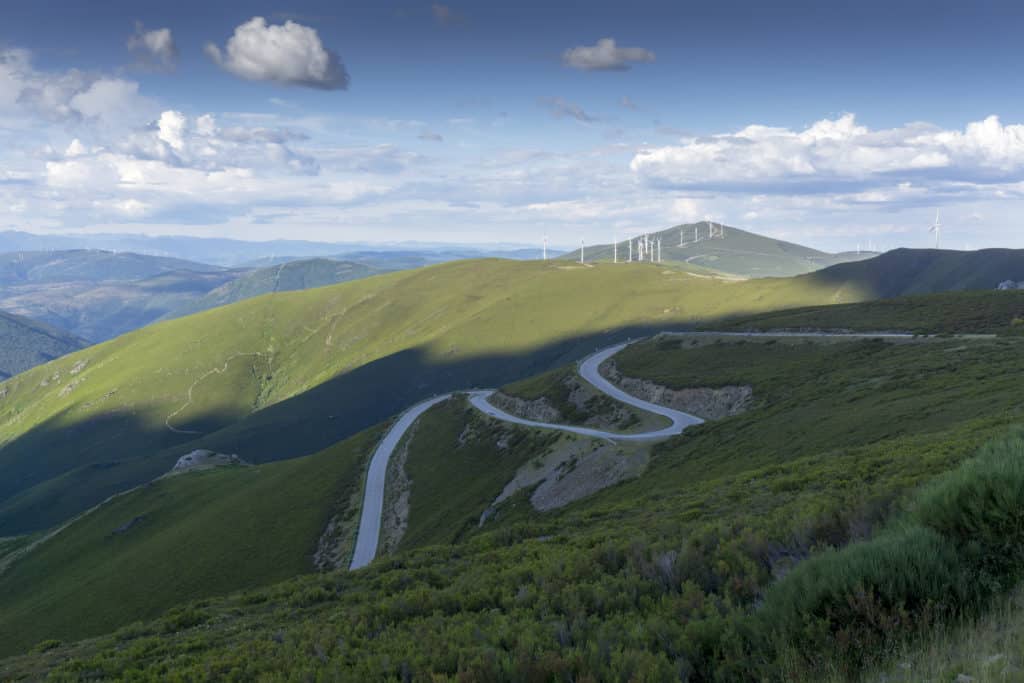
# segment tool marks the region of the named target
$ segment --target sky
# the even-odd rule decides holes
[[[539,244],[546,234],[554,245],[594,243],[706,219],[829,250],[932,246],[930,227],[939,212],[943,248],[1024,247],[1024,3],[979,1],[715,2],[634,0],[628,2],[356,2],[283,0],[279,2],[7,0],[0,7],[0,228],[42,233],[117,232],[273,239]]]

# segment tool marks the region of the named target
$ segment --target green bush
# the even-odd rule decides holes
[[[914,502],[913,515],[916,520],[952,540],[977,570],[979,579],[994,589],[1005,589],[1022,578],[1024,566],[1024,430],[1017,429],[1005,438],[989,443],[980,450],[978,455],[924,489]]]
[[[883,656],[907,635],[960,612],[962,606],[974,600],[965,582],[959,556],[954,545],[934,530],[918,526],[907,526],[884,534],[872,540],[851,545],[841,551],[829,550],[804,562],[769,590],[757,617],[763,633],[777,635],[782,651],[793,651],[812,668],[821,666],[830,660],[846,668],[858,669],[866,656]]]

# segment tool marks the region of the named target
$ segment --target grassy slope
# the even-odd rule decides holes
[[[880,331],[893,330],[920,333],[965,333],[1018,334],[1024,321],[1024,291],[972,291],[966,292],[933,294],[851,304],[802,308],[741,317],[715,324],[714,329],[755,330],[823,330],[846,329],[858,331]]]
[[[836,289],[841,295],[848,291],[859,297],[866,292],[873,298],[889,298],[901,296],[976,289],[993,291],[1003,280],[1024,281],[1024,250],[993,249],[965,252],[924,249],[896,249],[871,260],[840,264],[804,277],[814,283]]]
[[[556,262],[484,261],[461,262],[385,275],[326,288],[266,296],[143,329],[21,375],[2,386],[7,394],[0,402],[0,466],[6,475],[0,483],[0,535],[53,525],[127,485],[140,483],[166,470],[177,455],[200,445],[258,462],[312,453],[367,427],[434,392],[478,385],[499,385],[564,362],[638,326],[665,328],[742,313],[830,301],[831,292],[806,288],[789,280],[731,283],[645,266],[577,267]],[[90,477],[92,498],[71,495],[81,477]],[[71,381],[70,368],[83,361],[88,366]],[[119,463],[98,473],[92,465]],[[376,387],[369,401],[366,386]]]
[[[1019,340],[943,340],[920,343],[845,342],[840,344],[729,343],[695,349],[664,339],[630,348],[618,362],[623,372],[675,386],[752,383],[759,401],[749,413],[707,425],[657,447],[649,474],[550,514],[536,513],[513,526],[470,535],[458,546],[429,548],[382,561],[366,571],[290,582],[264,592],[266,604],[239,597],[197,608],[203,627],[173,635],[171,617],[145,628],[6,664],[8,672],[38,672],[74,656],[64,671],[100,671],[113,676],[129,667],[171,668],[183,674],[255,676],[264,671],[343,673],[356,679],[410,671],[473,672],[486,677],[489,661],[521,671],[532,665],[542,679],[560,670],[603,679],[647,671],[652,680],[677,678],[683,670],[726,673],[743,658],[714,644],[731,615],[745,611],[771,580],[774,563],[869,533],[921,482],[969,456],[983,440],[1022,418],[1015,379],[1024,368]],[[320,659],[307,654],[319,646]]]
[[[555,433],[513,428],[482,416],[463,399],[444,402],[424,415],[410,443],[406,471],[411,483],[409,526],[398,547],[403,550],[428,545],[455,542],[476,529],[482,512],[502,491],[521,465],[546,451],[557,438]],[[504,450],[494,445],[503,439],[508,445]]]
[[[80,349],[87,343],[66,332],[23,317],[0,312],[0,381],[38,365]],[[0,395],[4,391],[0,387]]]
[[[708,233],[708,223],[703,222],[677,226],[652,234],[652,238],[662,238],[662,263],[686,264],[744,277],[787,277],[811,272],[835,264],[869,257],[851,253],[837,255],[829,254],[796,244],[766,237],[728,226],[724,227],[724,239],[704,239]],[[597,245],[585,248],[586,259],[594,261],[613,261],[614,251],[612,245]],[[618,258],[625,261],[629,251],[628,241],[618,242]],[[564,256],[579,259],[579,250]],[[694,242],[694,234],[698,234],[703,238]],[[634,258],[638,258],[637,248],[634,244]]]
[[[150,618],[181,602],[264,585],[313,570],[312,556],[329,517],[337,512],[354,524],[359,509],[347,507],[353,494],[361,488],[365,463],[381,432],[373,429],[315,455],[285,462],[251,467],[233,467],[189,473],[163,478],[104,503],[14,563],[0,579],[0,654],[9,654],[48,638],[72,639],[102,633],[139,619]],[[138,517],[138,522],[121,534],[114,531]]]
[[[382,270],[364,264],[326,259],[309,259],[284,263],[277,266],[262,268],[246,274],[211,291],[200,297],[189,300],[165,315],[164,319],[176,318],[269,293],[302,290],[336,284],[370,276]]]

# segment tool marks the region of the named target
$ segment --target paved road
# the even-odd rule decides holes
[[[365,484],[364,497],[359,528],[354,552],[349,569],[357,569],[367,565],[374,559],[378,545],[383,508],[383,500],[387,467],[391,456],[404,434],[424,412],[433,406],[451,397],[451,393],[441,396],[437,396],[417,404],[401,415],[376,448],[371,459]]]
[[[492,405],[488,400],[495,390],[468,390],[470,403],[480,411],[496,419],[530,427],[568,432],[602,439],[622,441],[640,441],[660,439],[680,434],[689,426],[702,423],[701,418],[642,400],[623,391],[604,378],[598,371],[603,362],[626,347],[628,343],[621,343],[596,352],[582,361],[579,366],[579,374],[598,390],[621,402],[671,419],[671,426],[650,432],[623,434],[575,426],[532,421],[512,415]],[[405,433],[425,411],[454,394],[437,396],[417,404],[404,413],[379,444],[372,457],[367,477],[359,529],[350,569],[358,569],[370,563],[376,555],[379,541],[386,473],[389,459]],[[686,332],[679,335],[703,335],[761,337],[788,337],[793,336],[855,338],[909,338],[914,335],[894,333],[865,334],[861,333],[840,334],[832,333],[746,333]]]
[[[622,402],[646,411],[667,417],[672,423],[666,427],[652,432],[624,434],[568,425],[532,421],[508,413],[492,405],[488,400],[495,390],[471,390],[467,392],[471,405],[490,417],[507,422],[536,428],[556,430],[610,440],[635,441],[656,440],[680,434],[686,427],[703,422],[700,418],[637,398],[619,389],[599,374],[598,368],[604,361],[620,351],[627,345],[623,343],[599,351],[583,360],[579,368],[580,375],[597,389]],[[381,441],[372,456],[366,481],[360,524],[350,569],[358,569],[370,563],[376,555],[379,541],[386,473],[389,460],[405,433],[427,409],[453,396],[445,393],[417,404],[404,413]]]

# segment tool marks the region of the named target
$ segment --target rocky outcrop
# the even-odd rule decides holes
[[[629,394],[650,402],[692,414],[707,420],[717,420],[744,412],[749,408],[753,400],[753,391],[750,385],[727,386],[716,388],[689,388],[674,390],[650,381],[622,376],[615,364],[614,360],[607,360],[600,368],[600,373]]]
[[[245,465],[249,465],[237,455],[222,454],[203,449],[197,449],[179,458],[172,469],[172,474],[207,469],[217,467]]]
[[[564,419],[559,410],[552,405],[545,396],[534,400],[527,400],[507,395],[499,391],[492,394],[488,399],[490,403],[504,411],[522,418],[540,422],[553,423],[562,423]]]

